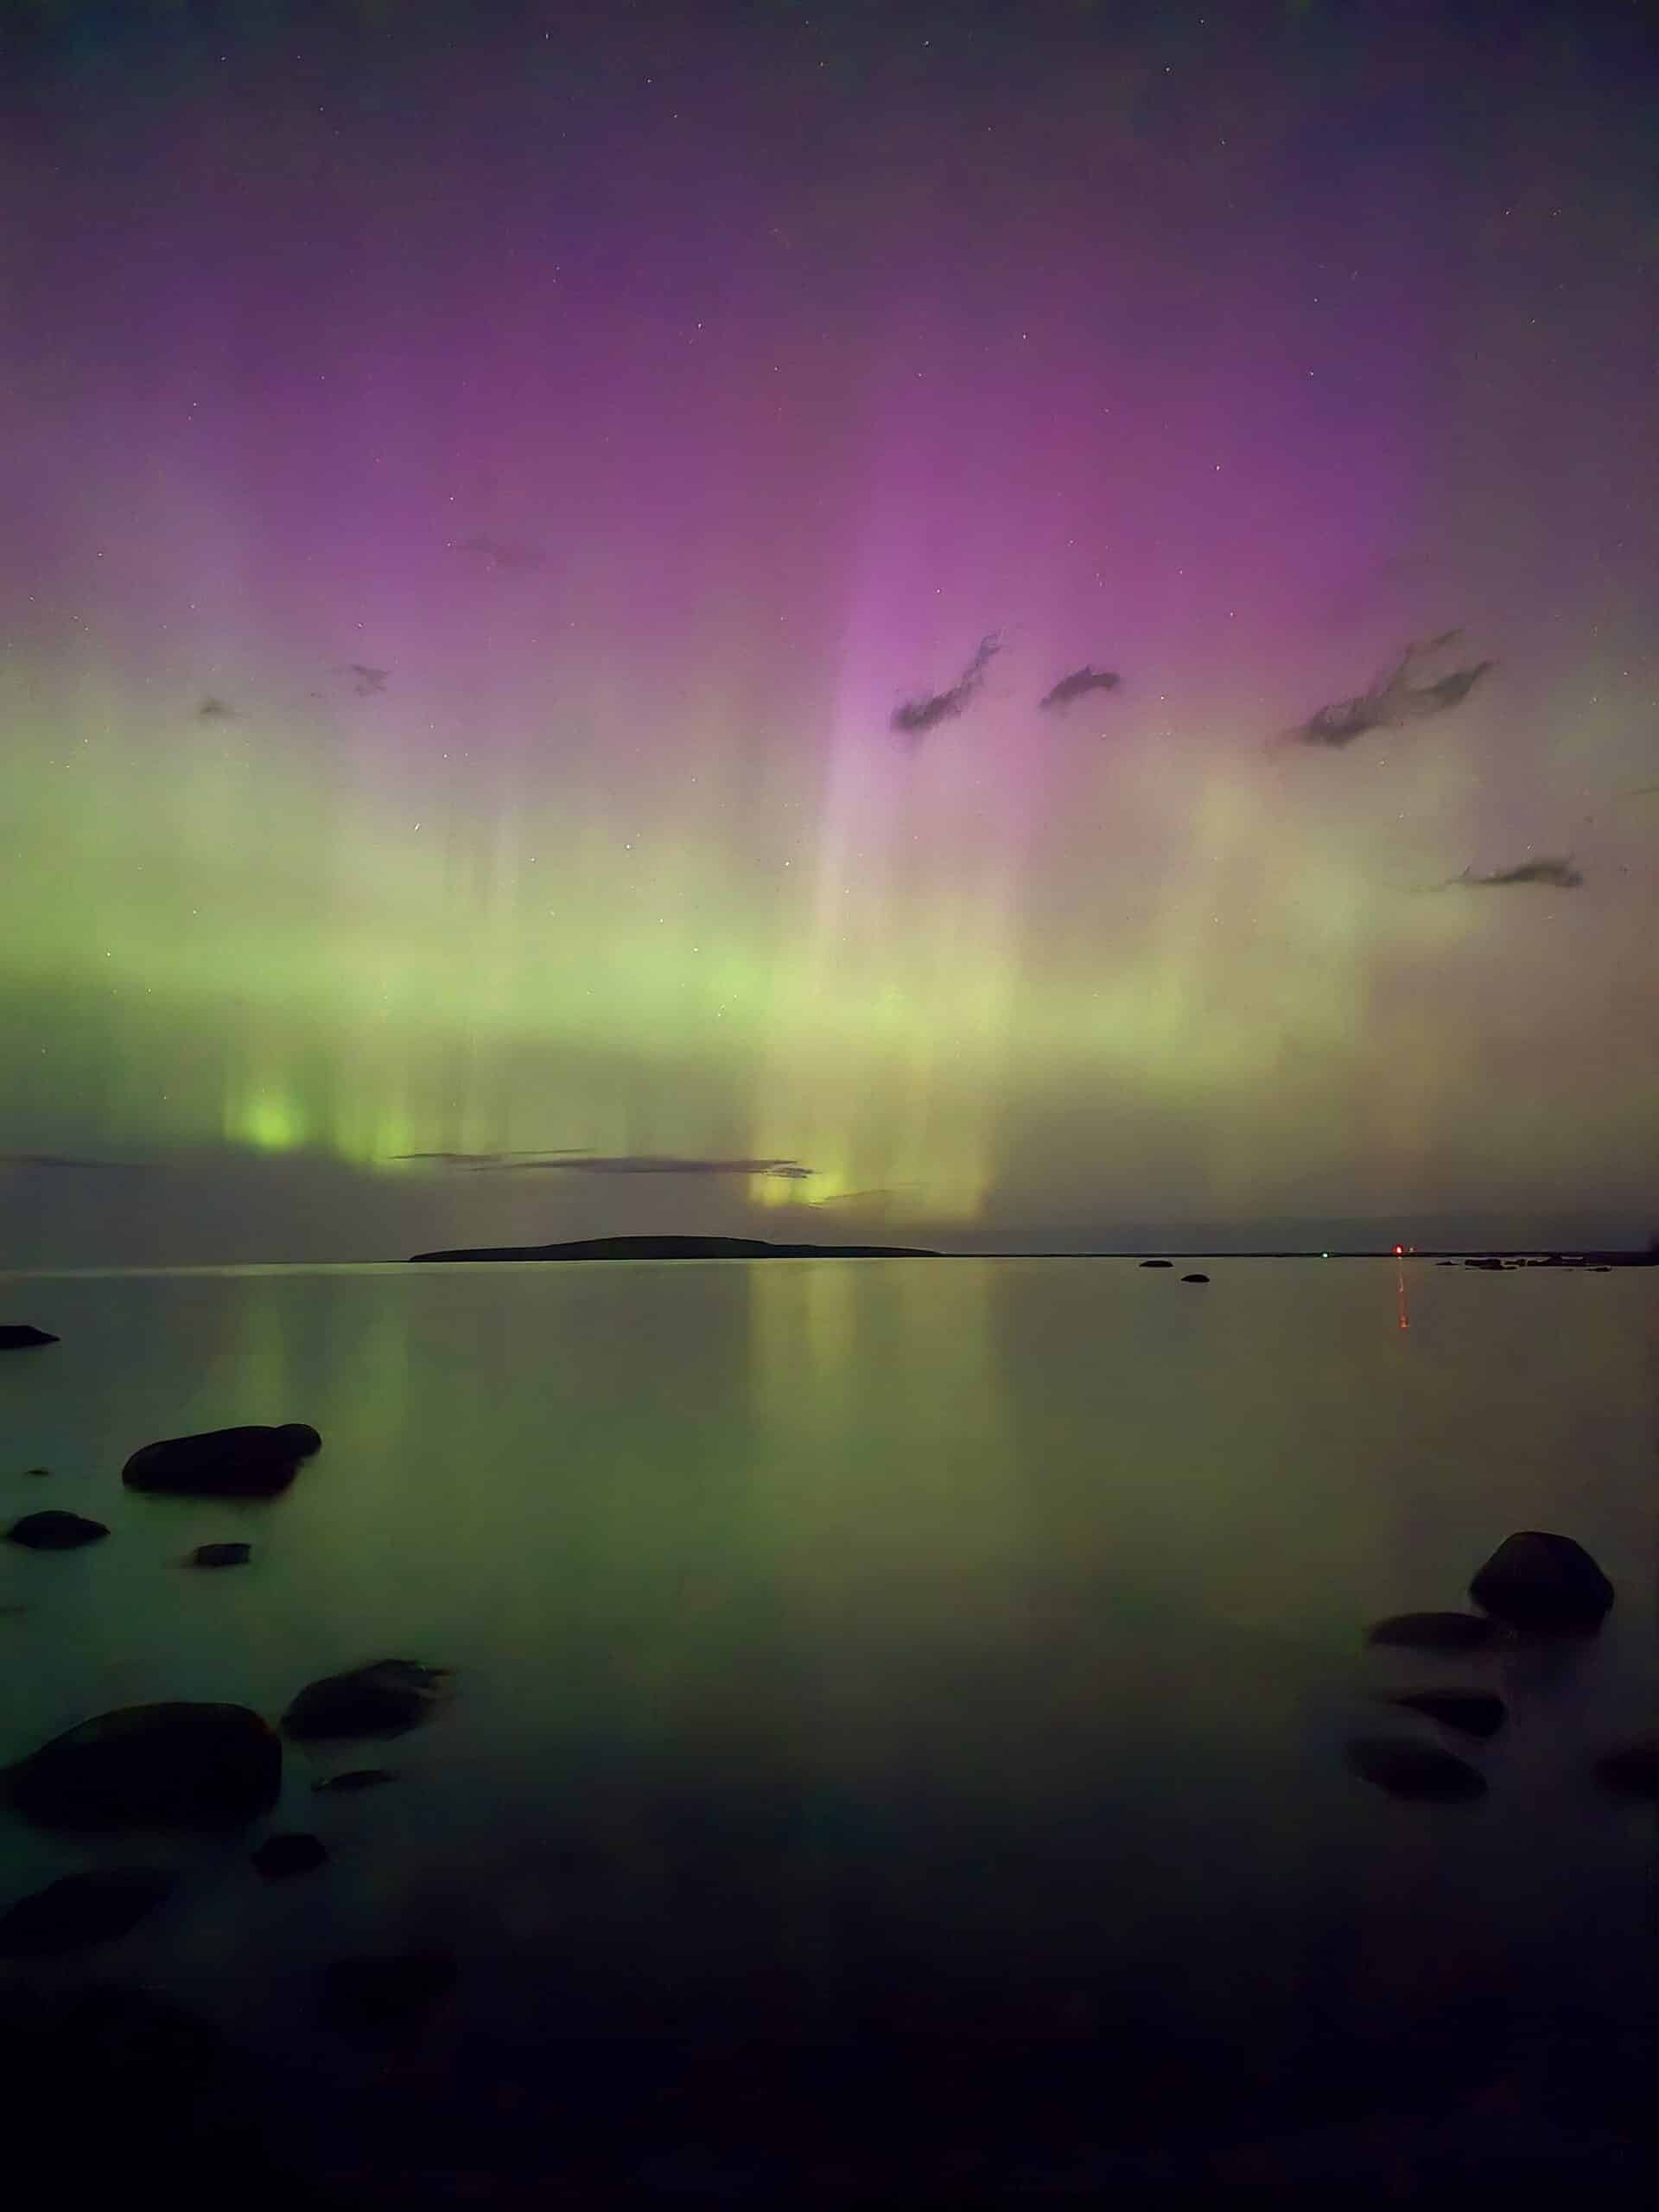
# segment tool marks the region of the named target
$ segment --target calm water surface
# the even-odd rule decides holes
[[[308,2050],[317,1965],[342,1953],[442,1942],[462,1962],[457,1997],[400,2079],[452,2079],[460,2052],[609,2035],[963,2033],[1091,2041],[1121,2027],[1185,2038],[1281,2081],[1332,2033],[1381,2040],[1469,2006],[1518,2024],[1514,2045],[1490,2054],[1495,2091],[1525,2097],[1529,2019],[1652,2020],[1653,1827],[1586,1785],[1586,1758],[1655,1714],[1659,1287],[1652,1274],[1482,1275],[1425,1263],[1214,1261],[1207,1288],[1123,1262],[639,1263],[0,1277],[0,1317],[32,1320],[63,1342],[0,1364],[0,1510],[71,1506],[109,1522],[111,1540],[71,1556],[2,1552],[0,1759],[111,1705],[164,1698],[235,1699],[274,1717],[310,1677],[391,1654],[454,1666],[454,1696],[428,1727],[393,1745],[291,1751],[276,1826],[315,1828],[334,1856],[321,1877],[265,1888],[235,1847],[126,1848],[189,1873],[176,1901],[96,1961],[203,2009],[274,2052]],[[1365,1650],[1366,1624],[1394,1610],[1459,1605],[1471,1573],[1509,1530],[1532,1525],[1576,1535],[1618,1585],[1607,1630],[1586,1649],[1453,1662]],[[1473,1807],[1402,1806],[1350,1777],[1340,1747],[1382,1687],[1487,1681],[1510,1700],[1512,1726],[1471,1752],[1491,1788]],[[234,1422],[311,1421],[325,1445],[280,1501],[232,1506],[126,1494],[119,1467],[143,1441]],[[111,1854],[52,1842],[0,1823],[4,1895]],[[247,1570],[191,1574],[175,1564],[197,1541],[241,1536],[256,1547]],[[399,1779],[360,1798],[313,1796],[317,1775],[372,1762]]]

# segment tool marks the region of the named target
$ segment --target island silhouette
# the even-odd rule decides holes
[[[411,1262],[548,1262],[552,1261],[757,1259],[793,1257],[940,1257],[938,1253],[921,1249],[850,1244],[778,1243],[738,1237],[662,1235],[604,1237],[533,1246],[468,1248],[424,1252],[411,1255]]]

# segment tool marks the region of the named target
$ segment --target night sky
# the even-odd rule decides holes
[[[0,1262],[394,1258],[423,1246],[664,1230],[997,1246],[1108,1244],[1134,1225],[1249,1241],[1360,1222],[1641,1240],[1659,1218],[1659,750],[1656,76],[1640,8],[1300,4],[661,7],[9,0],[0,63]]]

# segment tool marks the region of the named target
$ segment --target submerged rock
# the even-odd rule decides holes
[[[1390,1617],[1376,1624],[1369,1632],[1368,1642],[1376,1645],[1395,1645],[1429,1649],[1464,1651],[1488,1647],[1498,1640],[1502,1632],[1496,1622],[1478,1615],[1451,1611],[1422,1611]]]
[[[38,1478],[49,1477],[51,1471],[45,1466],[35,1466],[22,1471],[25,1477]]]
[[[1595,1764],[1595,1775],[1604,1787],[1619,1796],[1653,1802],[1659,1801],[1659,1731],[1601,1755]]]
[[[324,1969],[321,2011],[324,2024],[347,2034],[375,2034],[417,2023],[455,1984],[458,1968],[448,1954],[431,1952],[387,1957],[354,1958],[334,1962]]]
[[[189,1556],[188,1564],[204,1568],[219,1568],[247,1564],[251,1557],[251,1544],[245,1542],[216,1542],[200,1545]]]
[[[123,1708],[99,1716],[48,1742],[0,1777],[10,1802],[22,1816],[43,1827],[78,1832],[101,1832],[134,1827],[213,1831],[244,1826],[274,1805],[281,1788],[281,1740],[257,1713],[234,1704],[170,1702]]]
[[[1491,1692],[1433,1688],[1389,1694],[1385,1702],[1422,1713],[1448,1727],[1481,1738],[1491,1737],[1503,1725],[1507,1716],[1503,1700]]]
[[[1169,1260],[1159,1258],[1148,1258],[1139,1263],[1142,1268],[1166,1269],[1172,1268],[1173,1264]]]
[[[270,1837],[251,1853],[251,1863],[266,1880],[277,1880],[308,1872],[327,1863],[328,1852],[317,1837],[305,1833],[283,1833]]]
[[[29,1348],[60,1342],[56,1336],[29,1325],[0,1325],[0,1350]]]
[[[334,1738],[387,1736],[404,1733],[424,1719],[439,1697],[448,1669],[429,1668],[408,1661],[389,1660],[317,1681],[302,1690],[283,1715],[282,1726],[296,1740],[319,1740]]]
[[[1185,1274],[1181,1279],[1184,1283],[1198,1284],[1208,1284],[1211,1280],[1208,1274],[1201,1272]]]
[[[143,1491],[200,1496],[260,1497],[274,1496],[289,1484],[302,1461],[321,1448],[319,1432],[302,1422],[274,1427],[238,1427],[158,1441],[131,1454],[122,1471],[125,1485]]]
[[[173,1891],[172,1876],[143,1867],[81,1872],[63,1878],[22,1899],[0,1918],[0,1958],[48,1957],[117,1939],[129,1932]]]
[[[1529,1529],[1510,1535],[1475,1575],[1469,1586],[1471,1597],[1494,1618],[1520,1630],[1535,1632],[1588,1632],[1598,1629],[1614,1601],[1614,1587],[1589,1554],[1569,1537]]]
[[[1413,1800],[1443,1802],[1468,1802],[1486,1794],[1484,1777],[1464,1761],[1442,1749],[1402,1738],[1355,1738],[1346,1745],[1346,1761],[1351,1771],[1389,1794]]]
[[[109,1535],[110,1530],[103,1524],[71,1512],[57,1510],[46,1510],[21,1517],[7,1531],[7,1541],[27,1548],[40,1550],[64,1550],[76,1548]]]
[[[378,1768],[349,1770],[317,1781],[313,1785],[314,1793],[355,1792],[387,1783],[397,1778],[394,1771]]]

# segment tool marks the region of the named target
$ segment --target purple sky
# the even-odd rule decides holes
[[[0,1228],[19,1262],[392,1256],[420,1244],[671,1229],[999,1244],[1110,1241],[1116,1229],[1480,1217],[1501,1230],[1648,1228],[1659,1064],[1654,902],[1659,741],[1652,68],[1634,10],[1473,7],[539,9],[531,5],[173,10],[137,0],[10,32],[0,147],[0,847],[10,847],[0,971]],[[1269,741],[1372,685],[1412,640],[1464,632],[1414,682],[1492,662],[1462,702],[1332,747]],[[402,1153],[552,1151],[682,1166],[628,1175],[396,1161]],[[905,742],[893,709],[955,685],[986,637],[1000,642],[960,713]],[[1427,887],[1570,856],[1582,886]],[[1122,677],[1058,713],[1037,702],[1084,664]],[[137,1164],[125,1178],[39,1165],[38,1154]]]

